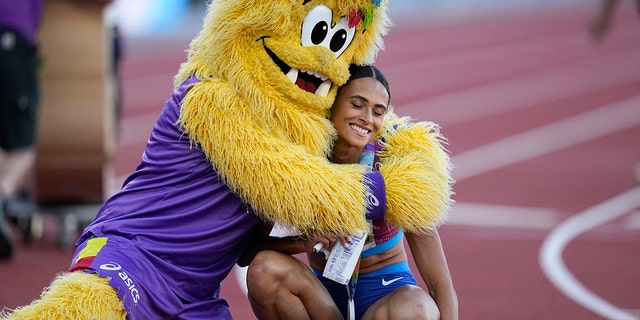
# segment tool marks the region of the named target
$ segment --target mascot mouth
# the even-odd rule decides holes
[[[328,77],[318,72],[298,69],[288,65],[283,61],[273,52],[265,46],[264,47],[267,53],[275,63],[291,82],[295,84],[300,88],[305,91],[315,94],[319,96],[326,97],[332,85],[332,81],[328,79]]]

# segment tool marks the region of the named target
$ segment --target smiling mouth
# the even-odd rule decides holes
[[[355,125],[349,125],[350,128],[364,135],[369,134],[370,132],[370,130],[365,129]]]
[[[300,88],[305,91],[315,94],[319,96],[326,97],[332,85],[332,81],[327,78],[329,77],[317,72],[297,69],[290,66],[285,63],[263,43],[265,49],[267,53],[275,63],[291,82],[295,84]]]

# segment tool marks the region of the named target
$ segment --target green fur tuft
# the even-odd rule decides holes
[[[373,5],[365,5],[362,10],[363,14],[363,23],[364,29],[368,29],[371,25],[373,23],[376,9]]]

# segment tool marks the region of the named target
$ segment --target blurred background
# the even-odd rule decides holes
[[[449,142],[448,146],[454,166],[456,201],[448,222],[439,229],[460,302],[460,319],[640,319],[640,99],[640,10],[634,1],[621,1],[614,11],[608,29],[594,33],[602,7],[601,1],[537,0],[494,1],[490,0],[391,0],[390,12],[394,25],[376,62],[389,78],[396,113],[438,123]],[[137,166],[153,123],[172,90],[172,81],[191,39],[199,32],[206,5],[205,1],[169,0],[116,1],[103,9],[106,31],[117,25],[120,57],[116,76],[120,109],[115,115],[112,152],[106,152],[107,164],[102,168],[103,196],[113,193]],[[0,262],[0,307],[11,308],[29,303],[59,273],[67,268],[73,251],[70,246],[82,221],[69,217],[68,212],[93,215],[100,201],[94,199],[43,210],[41,231],[27,241],[19,241],[13,259]],[[223,284],[223,292],[236,319],[254,319],[242,288],[242,273],[234,271]],[[21,229],[14,225],[15,236],[20,239]],[[115,102],[106,108],[118,109]]]

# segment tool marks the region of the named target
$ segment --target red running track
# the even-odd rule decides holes
[[[588,2],[560,8],[431,21],[397,20],[386,40],[386,48],[377,61],[390,80],[396,113],[441,124],[455,167],[457,204],[451,212],[449,221],[440,231],[460,301],[460,319],[640,319],[640,191],[633,169],[640,159],[640,18],[629,4],[618,10],[611,33],[597,44],[588,37],[587,28],[597,6]],[[124,105],[120,146],[114,163],[118,182],[136,166],[152,124],[170,92],[173,74],[184,57],[190,35],[168,39],[142,39],[130,45],[123,69]],[[13,307],[31,302],[58,272],[67,268],[72,250],[57,248],[52,242],[56,222],[49,219],[44,238],[32,246],[20,246],[14,260],[0,264],[0,306]],[[247,301],[232,272],[222,286],[236,319],[254,319]]]

